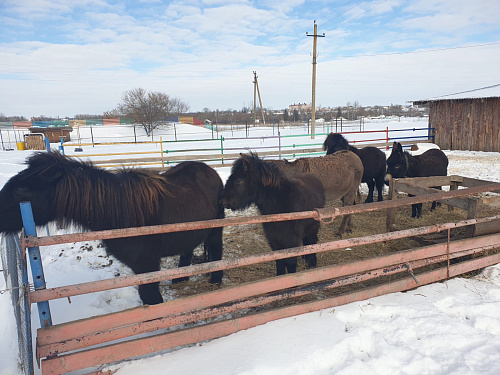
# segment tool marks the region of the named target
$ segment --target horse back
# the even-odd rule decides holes
[[[358,149],[357,154],[361,160],[364,168],[364,176],[380,175],[385,176],[386,170],[386,156],[384,152],[379,149],[375,147],[369,147]],[[362,179],[365,180],[365,178]]]
[[[164,203],[167,208],[163,212],[164,222],[176,222],[206,220],[220,218],[220,205],[219,201],[223,188],[223,183],[217,172],[207,165],[201,162],[192,161],[188,161],[179,164],[163,173],[162,175],[166,178],[171,196],[167,196]]]
[[[448,159],[444,152],[439,149],[430,149],[420,155],[414,157],[418,160],[418,169],[412,173],[416,175],[410,177],[412,177],[447,176]]]

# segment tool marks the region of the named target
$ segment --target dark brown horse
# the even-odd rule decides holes
[[[374,201],[373,196],[375,187],[377,188],[378,194],[378,201],[383,201],[383,189],[385,184],[386,166],[386,156],[384,152],[375,147],[365,147],[359,149],[349,144],[346,138],[338,133],[330,133],[326,138],[323,145],[323,148],[329,155],[341,150],[348,150],[354,152],[361,159],[364,170],[361,182],[368,184],[369,191],[365,203],[370,203]]]
[[[324,207],[325,201],[325,194],[321,181],[311,174],[304,174],[295,179],[289,179],[274,164],[263,161],[255,153],[248,155],[243,155],[233,163],[231,172],[224,189],[221,200],[225,207],[234,210],[242,210],[255,203],[261,213],[265,215],[283,213],[306,211]],[[262,223],[267,240],[273,251],[317,243],[320,223],[313,219]],[[292,273],[296,271],[297,260],[295,257],[276,261],[277,275],[287,272]],[[316,254],[305,256],[308,267],[316,267]]]
[[[326,201],[332,201],[341,200],[344,206],[349,206],[355,203],[356,198],[363,173],[363,166],[359,157],[351,151],[341,151],[326,156],[305,158],[299,158],[293,161],[283,160],[275,160],[269,161],[277,166],[288,178],[296,178],[304,174],[311,174],[315,176],[322,182],[325,191]],[[346,232],[352,232],[352,224],[351,215],[344,215],[336,235],[340,237]]]
[[[447,176],[448,157],[439,149],[429,149],[420,155],[414,156],[403,150],[402,146],[399,142],[394,142],[391,154],[387,160],[387,178],[423,177],[436,176]],[[421,217],[422,203],[412,205],[412,217],[416,218]],[[436,208],[436,202],[432,202],[431,211]]]
[[[27,161],[27,168],[11,178],[0,191],[0,232],[17,232],[23,227],[18,202],[31,201],[35,223],[40,226],[55,220],[63,224],[73,223],[90,230],[103,230],[224,218],[224,209],[218,202],[224,185],[218,174],[210,167],[200,162],[183,162],[162,174],[142,170],[128,169],[112,172],[97,168],[91,164],[68,158],[56,152],[40,152],[32,155]],[[160,270],[161,257],[180,255],[179,266],[190,265],[194,248],[203,243],[209,260],[220,260],[222,256],[222,228],[210,229],[104,240],[106,251],[128,266],[137,274]],[[139,294],[144,304],[156,304],[163,302],[158,282],[139,286]],[[212,273],[211,282],[221,283],[222,271]]]

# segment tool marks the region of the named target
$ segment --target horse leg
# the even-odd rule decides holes
[[[419,204],[412,204],[412,218],[419,218],[421,217],[422,203],[417,203]]]
[[[223,227],[212,229],[207,239],[204,243],[204,247],[206,252],[208,256],[208,261],[217,261],[222,259],[223,243],[222,237],[223,233]],[[223,271],[215,271],[211,273],[210,283],[215,284],[221,284],[223,275]]]
[[[159,282],[155,282],[149,284],[139,285],[138,289],[139,295],[144,305],[151,305],[158,304],[163,302],[163,298],[161,295],[159,288]],[[136,274],[158,271],[160,270],[160,259],[152,259],[149,257],[141,257],[136,264],[130,265],[129,266],[133,271]]]
[[[316,257],[316,254],[306,254],[308,255],[304,255],[304,259],[306,262],[306,267],[309,268],[316,268],[318,261]],[[316,236],[316,241],[307,243],[306,242],[305,238],[304,240],[304,246],[311,245],[318,243],[317,237]]]
[[[191,251],[184,254],[181,254],[180,257],[178,267],[183,267],[191,265],[193,253],[192,249]],[[185,276],[187,277],[181,277],[174,279],[172,279],[172,283],[174,284],[186,281],[190,280],[189,279],[189,277]]]
[[[281,260],[276,260],[276,272],[277,276],[284,275],[286,272],[286,264],[284,259],[279,259]]]
[[[384,180],[384,176],[380,177],[378,177],[375,181],[376,186],[378,193],[378,202],[383,201],[383,194],[385,181]]]
[[[317,244],[318,240],[318,234],[319,226],[320,226],[319,222],[316,222],[315,225],[316,229],[312,233],[308,235],[303,238],[303,245],[305,246],[315,244]],[[307,268],[315,268],[317,265],[317,258],[316,254],[307,254],[309,255],[304,255],[304,259],[306,262]]]
[[[276,260],[276,264],[277,276],[284,275],[286,272],[291,273],[295,273],[296,271],[297,261],[297,257],[293,257],[289,258]],[[288,246],[284,247],[282,249],[290,247]],[[275,250],[280,250],[278,249],[272,249]]]
[[[435,210],[437,206],[441,206],[441,202],[433,201],[431,207],[431,211]],[[440,187],[434,187],[440,190],[442,190],[442,187],[438,186]]]
[[[368,195],[365,201],[365,203],[369,203],[373,202],[373,197],[375,185],[375,183],[371,178],[367,183],[369,190]]]
[[[295,273],[296,271],[297,261],[297,257],[293,257],[289,258],[276,260],[276,266],[277,276],[284,275],[286,272],[291,273]],[[271,246],[273,251],[294,247],[292,244],[291,246],[285,245],[286,246],[275,247]]]
[[[335,234],[336,236],[341,238],[344,232],[347,233],[351,233],[353,228],[351,217],[353,215],[344,215],[341,223],[338,230]],[[359,188],[355,187],[357,188],[349,190],[342,198],[343,206],[350,206],[355,204],[356,194]]]
[[[116,258],[130,268],[136,274],[152,272],[160,270],[160,263],[161,257],[157,252],[152,250],[160,247],[160,244],[148,235],[147,237],[128,238],[124,238],[105,240],[106,252]],[[159,289],[159,282],[139,285],[138,289],[140,298],[144,304],[152,305],[164,302]]]

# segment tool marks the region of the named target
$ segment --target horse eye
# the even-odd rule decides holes
[[[235,182],[237,184],[242,184],[244,180],[241,178],[237,178]]]

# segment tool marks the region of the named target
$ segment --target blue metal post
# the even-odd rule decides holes
[[[45,139],[46,151],[50,151],[50,141],[48,137],[45,137]]]
[[[34,286],[35,290],[47,288],[46,287],[39,247],[29,247],[28,251]],[[30,202],[21,202],[20,206],[24,229],[26,235],[36,237],[37,234]],[[41,328],[53,325],[52,324],[50,309],[48,301],[46,301],[37,303]]]
[[[64,148],[63,144],[64,142],[63,137],[60,137],[60,141],[61,143],[59,147],[59,151],[64,155]]]

